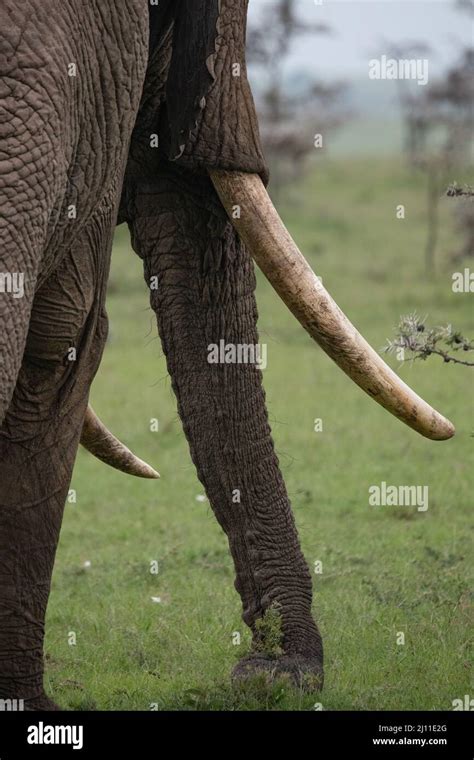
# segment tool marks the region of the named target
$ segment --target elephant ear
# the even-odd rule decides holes
[[[245,47],[248,0],[180,0],[175,7],[172,52],[166,90],[165,141],[167,158],[191,169],[225,169],[258,173],[267,181],[267,169],[261,148],[258,124],[253,98],[247,78]]]

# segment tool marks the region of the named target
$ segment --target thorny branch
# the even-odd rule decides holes
[[[474,352],[474,341],[465,338],[460,332],[453,329],[452,325],[427,327],[417,314],[413,314],[402,316],[396,330],[396,337],[392,340],[388,340],[382,351],[387,353],[402,352],[408,351],[410,360],[420,359],[425,360],[432,355],[440,356],[445,363],[455,363],[467,366],[474,367],[474,362],[467,358],[460,358],[456,352]]]
[[[463,196],[474,196],[474,188],[468,185],[461,187],[455,182],[451,183],[446,190],[446,195],[451,197],[456,196],[454,197]]]

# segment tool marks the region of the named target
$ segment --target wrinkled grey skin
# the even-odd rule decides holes
[[[276,661],[256,652],[237,665],[235,674],[242,677],[256,670],[287,673],[299,684],[307,674],[322,677],[322,643],[311,613],[311,578],[301,552],[288,497],[273,447],[259,371],[254,365],[208,364],[206,347],[212,342],[257,343],[255,279],[250,255],[228,221],[206,173],[213,168],[258,172],[266,180],[253,102],[246,78],[244,52],[246,3],[239,0],[163,0],[149,12],[147,0],[23,0],[1,0],[0,23],[0,273],[24,273],[24,296],[0,291],[0,551],[0,698],[25,699],[27,709],[57,709],[43,691],[43,641],[45,612],[63,511],[91,384],[100,362],[108,328],[104,304],[113,230],[117,221],[129,223],[134,249],[143,261],[146,282],[158,275],[159,289],[151,291],[151,299],[191,455],[218,521],[228,536],[245,620],[259,645],[255,623],[274,601],[280,605],[284,653]],[[241,489],[241,504],[231,503],[234,488]],[[151,134],[159,135],[159,149],[150,147]],[[240,76],[231,75],[234,62],[242,64]],[[76,362],[69,360],[71,346],[77,350]]]

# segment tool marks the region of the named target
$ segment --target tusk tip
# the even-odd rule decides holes
[[[128,470],[128,474],[130,474],[146,479],[160,479],[160,474],[152,467],[149,464],[135,456],[133,458],[132,467]]]
[[[429,436],[434,440],[448,440],[454,437],[456,432],[455,426],[448,420],[444,419],[442,424],[437,428],[432,436]]]
[[[160,479],[160,474],[147,463],[136,456],[105,427],[89,405],[85,415],[81,439],[82,445],[93,455],[110,466],[115,468],[127,474],[146,479]]]
[[[451,421],[439,413],[432,409],[432,413],[428,419],[424,418],[423,425],[420,420],[412,427],[427,438],[434,441],[442,441],[451,439],[455,435],[456,431],[455,427]]]

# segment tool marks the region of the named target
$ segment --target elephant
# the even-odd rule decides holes
[[[301,548],[288,495],[275,451],[258,363],[208,362],[209,344],[254,345],[258,344],[254,259],[299,322],[332,359],[371,397],[412,428],[431,439],[451,438],[454,426],[406,386],[354,328],[323,287],[283,225],[265,189],[270,176],[260,142],[257,115],[246,71],[245,47],[248,0],[47,0],[3,0],[0,9],[0,423],[0,699],[22,699],[26,710],[59,710],[44,689],[43,643],[46,608],[66,497],[79,443],[108,464],[135,476],[155,478],[159,475],[109,432],[88,404],[90,386],[98,369],[108,332],[105,296],[115,225],[128,224],[133,249],[140,258],[190,454],[213,511],[228,540],[245,622],[252,632],[253,648],[234,668],[233,677],[241,680],[258,673],[321,689],[323,681],[323,643],[312,613],[312,580]],[[281,624],[281,653],[266,653],[262,620],[270,609],[276,610]],[[231,503],[234,486],[240,484],[241,504]]]

